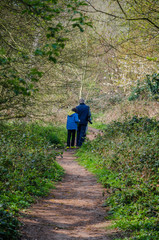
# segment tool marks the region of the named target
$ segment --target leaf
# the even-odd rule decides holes
[[[79,3],[79,6],[88,6],[88,4],[84,1],[83,1]]]
[[[37,56],[40,55],[38,56],[43,56],[44,54],[44,52],[38,48],[37,48],[35,52],[33,53]]]
[[[72,28],[78,27],[82,33],[83,31],[84,33],[84,29],[79,25],[81,24],[76,23],[72,25],[74,27]]]
[[[87,22],[84,24],[92,28],[93,26],[92,22]]]
[[[52,48],[57,49],[58,48],[58,44],[57,43],[53,43],[55,44],[52,44]]]
[[[158,60],[157,57],[147,57],[149,56],[145,57],[148,59],[146,60],[153,61],[157,61]]]
[[[55,57],[49,56],[49,60],[55,63],[57,63],[57,59]]]

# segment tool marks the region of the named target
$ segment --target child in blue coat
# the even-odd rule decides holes
[[[73,149],[75,145],[75,138],[77,129],[77,125],[79,122],[78,114],[77,113],[77,109],[75,108],[73,108],[71,112],[70,111],[67,117],[67,126],[66,124],[67,132],[67,148],[71,147],[70,146],[70,144]]]

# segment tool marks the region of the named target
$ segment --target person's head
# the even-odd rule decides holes
[[[81,104],[85,103],[84,99],[82,97],[79,101],[80,105]]]
[[[76,113],[77,113],[77,108],[72,108],[72,111]]]

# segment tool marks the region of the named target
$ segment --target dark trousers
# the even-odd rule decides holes
[[[70,142],[72,147],[73,146],[75,145],[75,140],[76,130],[68,130],[67,139],[67,146],[70,147]]]
[[[85,139],[86,135],[86,133],[87,125],[80,124],[78,125],[77,134],[77,146],[81,146]]]

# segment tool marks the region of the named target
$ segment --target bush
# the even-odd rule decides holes
[[[137,86],[133,88],[131,94],[128,99],[131,101],[135,100],[139,98],[143,99],[145,98],[149,99],[148,98],[155,100],[158,100],[159,98],[159,74],[155,73],[151,75],[146,75],[146,79],[145,77],[144,81],[139,81],[137,82]]]
[[[20,224],[18,220],[15,217],[14,218],[12,214],[5,210],[0,210],[0,217],[1,221],[0,230],[0,239],[11,240],[11,239],[16,240],[20,239],[19,237],[19,233],[18,231]]]
[[[13,236],[18,234],[16,228],[19,226],[15,217],[20,209],[28,207],[30,203],[34,202],[37,197],[44,196],[49,193],[49,189],[54,187],[54,181],[60,180],[64,170],[57,164],[55,160],[58,153],[55,148],[63,147],[64,132],[61,128],[57,128],[50,125],[46,125],[44,126],[37,123],[32,124],[20,123],[14,123],[10,124],[0,124],[0,158],[1,162],[0,167],[0,189],[1,193],[0,202],[2,210],[1,229],[1,235],[6,236],[1,239],[17,239]]]
[[[104,135],[99,137],[92,142],[86,142],[78,152],[78,156],[80,156],[79,161],[93,172],[97,174],[99,180],[110,194],[106,203],[110,209],[109,216],[117,220],[116,226],[121,229],[133,232],[131,239],[145,239],[150,240],[155,239],[159,239],[159,233],[158,216],[159,208],[158,204],[159,194],[159,189],[158,185],[159,177],[159,140],[158,136],[159,128],[159,122],[148,118],[140,118],[134,117],[130,120],[126,121],[123,123],[119,122],[115,122],[105,127]]]

